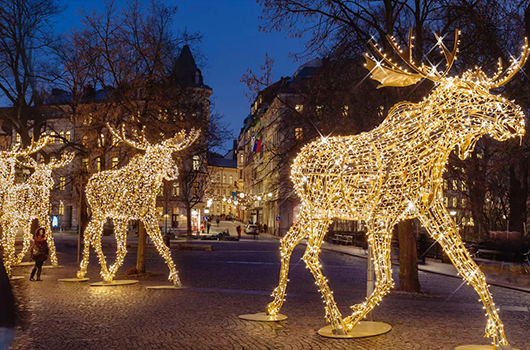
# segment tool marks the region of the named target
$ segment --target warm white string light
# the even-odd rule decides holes
[[[135,141],[126,137],[123,124],[120,132],[107,124],[108,128],[115,138],[137,149],[145,151],[144,155],[137,155],[124,167],[120,169],[102,171],[93,175],[89,180],[85,190],[92,217],[84,233],[84,246],[83,257],[77,277],[82,279],[86,274],[88,265],[90,244],[94,248],[98,256],[101,267],[101,276],[105,282],[111,282],[122,263],[126,254],[127,224],[128,220],[140,220],[144,223],[147,233],[154,243],[159,253],[165,260],[170,272],[169,279],[177,286],[181,285],[179,277],[169,249],[164,243],[159,229],[156,208],[156,199],[159,188],[163,185],[163,179],[174,180],[178,178],[178,170],[172,158],[173,152],[183,150],[195,141],[200,134],[200,130],[192,129],[188,135],[183,131],[172,138],[156,144],[152,144],[147,141],[143,134],[135,134]],[[108,218],[112,218],[115,228],[115,236],[117,243],[117,251],[115,263],[108,268],[101,246],[101,238],[104,223]]]
[[[24,188],[29,189],[26,200],[33,202],[36,200],[41,201],[49,207],[49,196],[42,199],[38,193],[39,189],[39,185],[37,181],[33,181],[27,184],[15,184],[15,167],[17,158],[38,152],[50,141],[50,137],[41,137],[38,141],[34,142],[26,149],[20,150],[18,144],[12,151],[0,152],[0,223],[2,230],[1,244],[3,249],[3,260],[6,271],[10,277],[12,272],[11,267],[20,261],[15,253],[15,241],[19,226],[24,228],[24,236],[31,235],[30,228],[25,225],[20,225],[21,220],[26,219],[19,210],[19,204],[17,203],[18,191]],[[56,264],[55,250],[52,251],[54,255]],[[25,209],[29,208],[24,204],[22,204]],[[47,234],[52,233],[49,230]],[[31,177],[36,178],[33,174]]]
[[[445,77],[456,57],[458,38],[457,31],[454,50],[450,52],[438,41],[448,63],[447,68],[443,73],[423,65],[417,67],[412,59],[410,39],[408,50],[401,50],[391,37],[390,42],[400,57],[414,72],[408,72],[390,60],[376,45],[371,45],[383,60],[379,61],[367,54],[367,67],[371,72],[371,77],[386,86],[406,86],[414,84],[423,79],[429,79],[438,84],[432,94],[421,103],[401,102],[394,106],[383,123],[374,130],[354,136],[340,137],[323,137],[303,147],[293,162],[291,179],[302,202],[299,217],[281,242],[281,260],[280,281],[272,295],[274,299],[266,308],[267,315],[274,316],[278,314],[284,301],[287,283],[289,261],[294,247],[306,237],[308,243],[303,259],[313,275],[322,294],[326,312],[326,318],[337,334],[345,334],[366,316],[393,287],[390,253],[393,226],[401,220],[417,217],[430,234],[438,241],[461,275],[478,293],[486,311],[487,321],[486,336],[491,337],[494,345],[509,348],[501,321],[482,272],[470,256],[459,237],[458,229],[443,204],[442,176],[451,151],[458,148],[458,155],[463,159],[469,156],[476,143],[486,133],[500,141],[525,134],[524,115],[520,107],[502,97],[489,93],[489,89],[500,86],[512,78],[527,60],[529,51],[526,38],[521,58],[514,61],[508,71],[498,72],[491,80],[478,68],[468,71],[458,78]],[[366,221],[368,238],[373,254],[373,262],[377,280],[373,293],[362,303],[352,306],[353,313],[344,319],[337,307],[318,258],[324,236],[333,218]]]

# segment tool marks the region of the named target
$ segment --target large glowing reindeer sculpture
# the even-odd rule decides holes
[[[46,146],[50,139],[49,137],[42,137],[37,141],[32,141],[31,145],[27,148],[22,150],[17,147],[10,151],[4,151],[0,152],[0,224],[2,228],[1,241],[1,245],[3,249],[3,257],[4,265],[8,274],[11,275],[11,267],[18,262],[15,252],[15,241],[18,231],[11,228],[14,223],[13,218],[19,219],[15,212],[17,209],[10,201],[12,190],[21,184],[15,184],[15,167],[18,157],[23,157],[37,152]]]
[[[435,90],[421,103],[400,102],[393,107],[381,125],[372,131],[349,137],[323,137],[303,147],[292,165],[292,179],[301,203],[300,215],[281,242],[281,265],[279,285],[273,292],[274,299],[266,308],[267,315],[277,315],[284,301],[290,257],[295,246],[306,237],[308,243],[303,259],[313,275],[322,294],[327,318],[336,334],[346,334],[377,305],[393,286],[390,255],[392,227],[402,219],[418,218],[432,237],[438,241],[461,275],[478,293],[486,311],[487,319],[486,336],[491,337],[496,348],[511,349],[505,337],[503,327],[482,272],[470,256],[459,237],[458,229],[444,206],[442,186],[442,174],[452,150],[457,149],[460,158],[466,158],[483,135],[487,134],[500,141],[525,134],[524,114],[519,106],[488,91],[502,85],[511,79],[527,60],[529,49],[526,40],[521,57],[504,70],[501,61],[495,77],[489,78],[478,68],[466,72],[460,77],[445,77],[455,59],[458,42],[457,31],[454,51],[449,51],[438,38],[438,43],[447,61],[447,69],[442,73],[431,67],[416,64],[412,58],[410,35],[408,48],[402,51],[392,38],[388,38],[398,55],[413,71],[406,71],[382,52],[376,44],[371,44],[381,59],[366,54],[366,66],[371,72],[371,77],[386,86],[408,86],[426,78],[436,83]],[[319,257],[322,241],[333,218],[352,220],[364,220],[368,228],[367,237],[372,250],[377,282],[373,293],[362,303],[352,306],[353,314],[343,319],[326,280],[321,271]]]
[[[39,163],[32,158],[26,156],[24,161],[16,161],[22,166],[35,169],[34,171],[25,182],[10,187],[7,191],[5,201],[6,210],[2,222],[2,228],[15,235],[21,227],[24,233],[23,240],[23,247],[16,259],[15,263],[20,263],[28,251],[32,237],[31,226],[33,219],[37,219],[40,227],[44,227],[48,246],[50,251],[50,261],[53,266],[57,266],[58,262],[50,222],[50,195],[55,183],[51,172],[55,169],[61,168],[71,163],[75,156],[75,152],[67,152],[62,155],[60,160],[53,159],[46,163]]]
[[[181,286],[178,274],[169,249],[164,243],[160,232],[156,210],[156,199],[159,188],[163,185],[163,179],[174,180],[178,178],[178,170],[172,158],[172,152],[183,150],[195,141],[201,132],[193,129],[186,136],[184,130],[172,138],[156,144],[149,143],[143,135],[137,135],[136,140],[126,138],[123,125],[120,132],[109,125],[107,125],[113,136],[119,140],[137,149],[145,151],[145,155],[138,155],[133,158],[128,165],[120,169],[103,171],[95,174],[90,178],[86,187],[87,200],[91,210],[91,219],[85,231],[85,236],[83,257],[77,277],[82,279],[86,274],[89,258],[89,249],[91,244],[98,255],[101,267],[101,276],[105,282],[111,282],[122,263],[126,254],[127,221],[138,219],[144,223],[147,233],[154,243],[159,253],[165,260],[170,271],[169,278],[176,286]],[[108,217],[113,219],[117,244],[117,253],[115,263],[108,269],[101,245],[101,235],[103,231],[103,226]]]

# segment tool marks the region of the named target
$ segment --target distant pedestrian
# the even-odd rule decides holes
[[[34,277],[36,272],[37,276],[36,281],[42,281],[40,278],[44,261],[48,259],[49,250],[45,236],[45,229],[41,227],[36,230],[34,238],[30,248],[31,258],[35,261],[35,265],[31,273],[30,281],[35,281]]]
[[[219,216],[216,220],[217,226],[219,226],[220,221]]]
[[[0,332],[0,350],[9,349],[14,340],[15,328],[15,321],[16,309],[15,300],[12,291],[10,281],[5,270],[1,254],[0,257]]]
[[[266,223],[264,224],[263,225],[263,232],[266,233],[267,233],[267,231],[268,227]]]
[[[206,223],[207,230],[207,234],[211,233],[210,232],[211,224],[208,220]]]
[[[236,230],[238,235],[238,239],[241,239],[241,234],[242,230],[241,225],[238,225],[236,228]]]

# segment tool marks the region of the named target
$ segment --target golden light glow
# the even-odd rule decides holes
[[[39,225],[46,228],[46,237],[50,252],[50,260],[55,267],[58,263],[50,225],[50,192],[54,184],[51,173],[54,168],[61,167],[70,162],[73,154],[66,154],[61,161],[37,164],[32,158],[27,157],[30,154],[36,153],[52,140],[48,137],[42,137],[36,142],[32,142],[31,146],[24,150],[15,149],[7,152],[0,152],[0,184],[2,237],[1,241],[4,252],[3,260],[7,273],[11,276],[11,267],[15,264],[20,263],[28,249],[32,234],[30,228],[32,219],[38,219]],[[15,165],[17,163],[34,168],[35,172],[23,183],[15,184]],[[23,230],[24,236],[23,249],[17,256],[15,250],[15,241],[19,229]],[[26,157],[24,162],[18,162],[16,157]]]
[[[103,171],[96,173],[89,179],[86,189],[86,194],[92,217],[84,233],[84,246],[83,257],[77,277],[82,279],[87,272],[90,245],[92,245],[98,255],[101,268],[101,275],[104,281],[108,282],[112,281],[126,254],[127,224],[128,220],[140,220],[144,223],[147,233],[154,243],[159,253],[165,260],[170,272],[169,279],[177,286],[181,285],[179,277],[169,249],[164,243],[159,229],[156,208],[156,199],[159,188],[163,185],[163,178],[170,181],[178,178],[178,170],[172,158],[172,153],[186,148],[198,138],[200,131],[194,129],[186,136],[184,130],[172,138],[156,144],[152,144],[147,141],[143,134],[135,135],[136,140],[127,139],[122,125],[121,133],[107,124],[108,128],[116,139],[126,143],[135,148],[146,152],[142,155],[137,155],[123,168]],[[117,245],[117,251],[115,263],[108,268],[101,246],[101,236],[103,232],[103,225],[109,217],[113,220]]]
[[[375,50],[383,58],[380,62],[366,54],[373,77],[387,87],[412,85],[421,79],[432,79],[437,85],[432,94],[421,103],[401,102],[394,106],[383,123],[372,131],[349,137],[323,137],[303,147],[293,162],[291,176],[295,189],[301,200],[300,215],[281,242],[281,266],[279,283],[272,295],[275,299],[265,308],[268,315],[278,315],[285,298],[290,257],[295,246],[307,237],[307,246],[303,259],[314,276],[323,298],[327,320],[338,334],[345,334],[366,316],[393,287],[390,253],[393,226],[401,220],[417,217],[433,238],[438,241],[461,275],[479,294],[487,317],[486,336],[491,337],[494,345],[509,346],[504,334],[504,330],[486,283],[484,275],[468,253],[459,236],[457,227],[443,204],[443,183],[442,176],[450,154],[455,148],[462,159],[469,155],[478,140],[486,133],[499,140],[525,135],[524,115],[520,107],[500,96],[490,94],[489,89],[509,80],[528,58],[528,42],[524,46],[522,56],[505,72],[499,72],[490,80],[479,68],[466,72],[460,77],[450,78],[430,68],[415,65],[411,58],[410,48],[398,54],[416,73],[409,73],[391,61],[380,50]],[[352,306],[352,315],[343,318],[335,302],[318,258],[324,237],[333,218],[352,220],[364,220],[368,228],[367,237],[371,247],[376,278],[375,290],[362,303]],[[439,42],[450,67],[455,58],[458,34],[455,39],[455,48],[451,53]],[[393,46],[398,49],[397,45],[390,39]]]

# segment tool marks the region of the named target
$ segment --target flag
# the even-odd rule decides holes
[[[254,144],[253,151],[255,152],[259,152],[261,147],[262,141],[263,140],[258,140],[257,138],[254,142]]]

